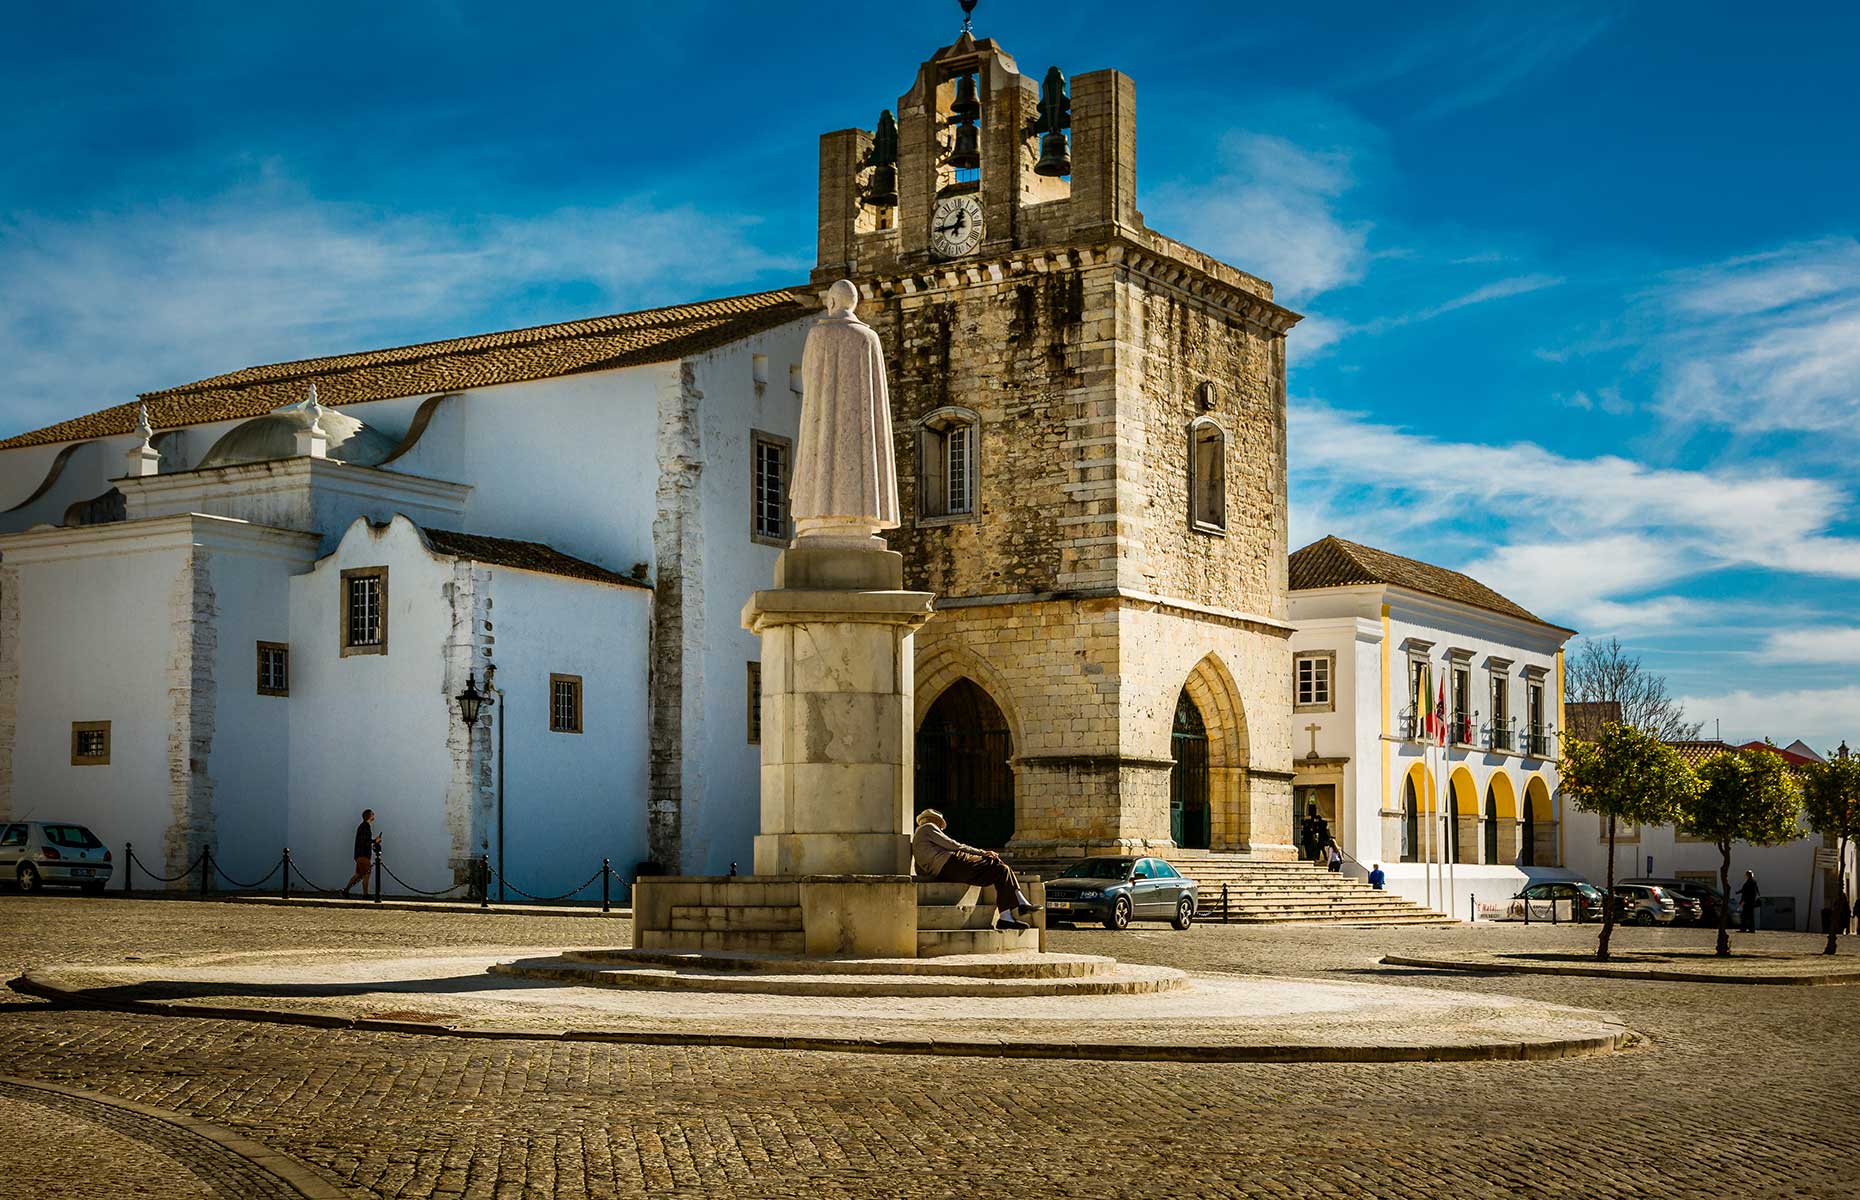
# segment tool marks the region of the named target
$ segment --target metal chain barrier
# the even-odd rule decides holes
[[[376,862],[380,865],[383,872],[403,888],[418,895],[434,898],[443,897],[462,888],[473,886],[470,881],[455,884],[445,889],[438,891],[428,891],[414,887],[398,877],[386,864],[384,859],[377,858]]]
[[[266,875],[256,882],[250,883],[241,882],[227,873],[221,868],[216,859],[213,863],[213,872],[223,879],[234,888],[246,890],[255,890],[267,884],[278,872],[282,865],[281,861],[270,870]]]
[[[493,868],[487,868],[490,875],[498,880],[501,885],[525,898],[536,902],[549,903],[568,899],[585,890],[601,878],[604,873],[614,874],[605,862],[584,883],[574,889],[559,895],[546,897],[533,895],[515,886]]]
[[[195,857],[178,875],[168,876],[156,874],[148,868],[147,864],[142,862],[136,857],[131,849],[126,856],[129,863],[137,865],[154,880],[161,882],[177,882],[187,878],[193,874],[205,856],[205,852],[201,855]]]
[[[310,892],[325,895],[339,895],[338,890],[319,887],[299,870],[294,859],[291,864],[291,871],[305,886]]]

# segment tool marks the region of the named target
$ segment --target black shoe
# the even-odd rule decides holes
[[[1025,930],[1033,928],[1032,926],[1017,920],[1009,916],[1002,916],[994,927],[998,930]]]
[[[350,891],[347,889],[343,889],[340,894],[340,897],[346,899],[350,898]]]

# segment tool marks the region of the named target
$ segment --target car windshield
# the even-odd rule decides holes
[[[86,828],[80,825],[64,824],[48,824],[43,827],[46,840],[54,845],[84,849],[99,848],[103,844]]]
[[[1064,871],[1061,878],[1121,879],[1129,875],[1134,859],[1093,858],[1084,860],[1075,864]]]

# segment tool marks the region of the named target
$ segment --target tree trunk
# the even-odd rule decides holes
[[[1598,943],[1597,957],[1599,961],[1608,961],[1610,942],[1614,924],[1615,902],[1613,891],[1615,872],[1616,830],[1616,817],[1610,813],[1607,829],[1608,842],[1603,921]],[[1582,899],[1578,896],[1576,903],[1580,904]]]
[[[1722,899],[1720,906],[1720,919],[1715,952],[1717,956],[1728,957],[1730,952],[1728,929],[1729,901],[1731,893],[1729,889],[1730,847],[1728,842],[1721,842],[1719,846],[1721,853],[1721,877]]]

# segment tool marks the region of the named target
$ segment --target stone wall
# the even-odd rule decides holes
[[[14,816],[13,764],[17,734],[18,699],[20,676],[19,635],[20,629],[19,581],[17,569],[0,568],[0,819]]]
[[[169,795],[172,812],[163,843],[163,874],[180,873],[213,839],[213,781],[210,770],[216,712],[214,668],[218,643],[218,612],[207,551],[195,547],[186,553],[172,586],[169,611],[172,638],[167,683],[170,717],[168,745]]]

